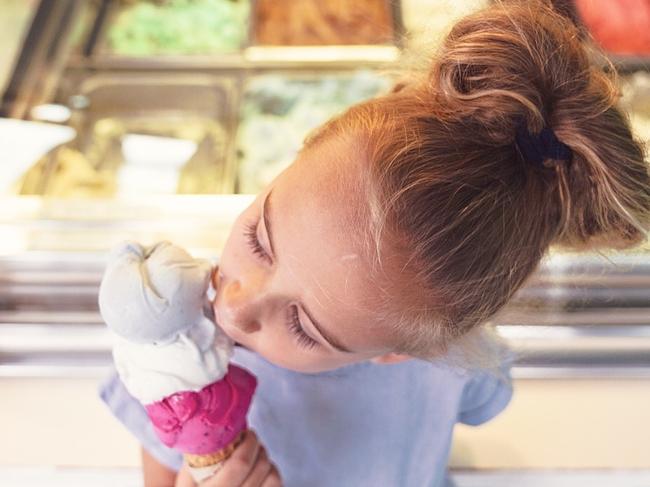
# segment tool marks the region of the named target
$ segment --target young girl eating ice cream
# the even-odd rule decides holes
[[[215,321],[238,344],[233,361],[257,375],[258,386],[248,418],[251,430],[220,470],[201,485],[217,486],[444,486],[454,423],[481,424],[501,412],[511,397],[507,354],[483,327],[535,270],[550,245],[578,250],[631,247],[645,240],[650,215],[650,178],[641,145],[633,138],[627,118],[616,106],[618,94],[613,72],[608,74],[592,62],[577,27],[541,2],[503,2],[462,19],[452,29],[425,77],[414,76],[388,94],[353,107],[309,136],[295,162],[278,176],[236,220],[213,276]],[[164,447],[155,436],[140,404],[128,395],[116,376],[103,387],[104,400],[143,444],[146,485],[194,485],[179,453]]]

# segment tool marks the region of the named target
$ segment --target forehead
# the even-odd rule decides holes
[[[278,178],[273,186],[271,215],[277,255],[284,278],[300,288],[301,298],[325,328],[350,347],[376,345],[381,336],[378,329],[377,302],[382,300],[382,287],[371,271],[366,242],[365,232],[367,224],[365,202],[365,184],[361,176],[360,161],[355,159],[355,152],[328,144],[301,153],[297,161]]]

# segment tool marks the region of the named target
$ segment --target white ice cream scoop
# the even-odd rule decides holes
[[[135,242],[126,241],[112,251],[99,291],[99,307],[103,318],[111,330],[129,342],[145,344],[150,343],[162,344],[169,343],[198,323],[206,319],[203,310],[210,281],[212,266],[208,261],[194,258],[183,249],[168,242],[161,242],[147,248]]]

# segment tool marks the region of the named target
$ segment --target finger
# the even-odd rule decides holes
[[[187,464],[184,463],[176,478],[175,487],[195,487],[195,483],[189,471]]]
[[[260,487],[282,487],[282,481],[276,466],[272,465],[268,475]]]
[[[252,430],[248,430],[243,441],[234,451],[230,458],[224,461],[223,466],[209,480],[205,482],[205,487],[229,487],[240,486],[249,474],[253,467],[256,461],[260,451],[260,445],[256,435]],[[203,487],[204,483],[200,484]]]
[[[265,448],[260,446],[260,452],[253,468],[242,485],[242,487],[259,487],[271,471],[272,465],[269,460]]]

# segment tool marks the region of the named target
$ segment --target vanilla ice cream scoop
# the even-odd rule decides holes
[[[147,249],[136,242],[124,242],[112,251],[99,291],[99,305],[102,316],[111,330],[124,339],[136,343],[169,343],[175,340],[179,333],[186,331],[204,319],[203,310],[211,275],[211,266],[208,261],[192,258],[185,250],[168,242],[161,242]]]
[[[209,287],[212,267],[208,261],[195,259],[182,248],[167,242],[161,242],[148,248],[128,240],[112,250],[99,292],[99,304],[102,317],[114,334],[113,356],[115,365],[122,381],[129,392],[144,404],[152,403],[179,391],[199,391],[207,385],[223,378],[226,374],[234,343],[203,313],[209,306],[207,291]]]

